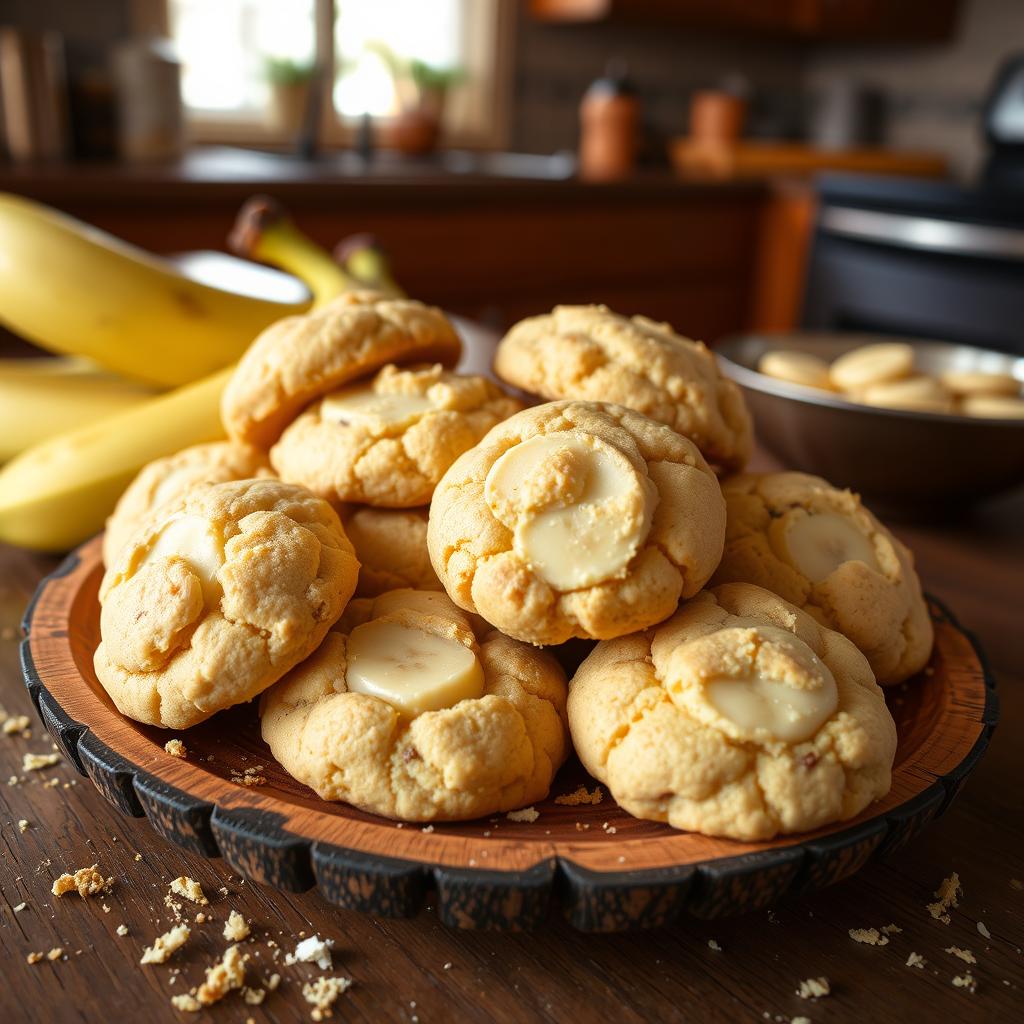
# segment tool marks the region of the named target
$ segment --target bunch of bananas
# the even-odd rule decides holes
[[[9,460],[0,470],[0,541],[46,551],[66,550],[99,531],[122,490],[144,464],[190,445],[222,438],[218,401],[234,362],[262,329],[283,316],[303,311],[309,305],[280,303],[219,289],[187,277],[174,265],[53,210],[20,197],[0,194],[0,322],[61,358],[32,360],[0,360],[0,461]],[[259,197],[244,206],[230,240],[238,253],[279,267],[305,280],[317,305],[356,285],[398,292],[371,239],[347,245],[340,263],[305,237],[274,202]]]

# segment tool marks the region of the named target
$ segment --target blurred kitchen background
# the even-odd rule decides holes
[[[409,293],[500,327],[559,302],[594,301],[672,321],[682,333],[712,341],[734,331],[809,326],[891,331],[1024,351],[1024,172],[1024,63],[1024,2],[1015,0],[340,0],[4,0],[0,13],[0,188],[39,199],[157,252],[224,248],[235,213],[253,192],[276,195],[310,235],[327,246],[356,231],[373,231]]]

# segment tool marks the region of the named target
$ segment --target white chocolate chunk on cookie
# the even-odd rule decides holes
[[[758,362],[758,370],[764,374],[785,381],[806,386],[832,390],[828,362],[810,353],[788,350],[767,351]]]
[[[808,514],[798,511],[793,511],[772,522],[769,528],[769,537],[776,552],[813,583],[821,583],[841,565],[849,561],[859,561],[878,571],[878,562],[871,540],[847,517],[827,512]]]
[[[831,671],[803,642],[787,631],[762,624],[752,630],[724,630],[716,636],[716,642],[752,647],[754,652],[749,664],[744,667],[731,659],[712,675],[706,686],[706,697],[715,710],[739,729],[742,734],[766,735],[769,740],[795,744],[810,739],[835,712],[838,702],[837,686]]]
[[[197,515],[182,514],[171,517],[160,531],[152,545],[139,564],[140,566],[163,558],[175,558],[184,561],[200,580],[206,607],[218,605],[223,592],[217,577],[218,572],[225,560],[224,541],[219,531],[209,519]]]
[[[371,385],[361,385],[356,387],[335,391],[324,398],[320,408],[322,419],[354,426],[362,426],[376,434],[383,434],[390,430],[408,427],[436,406],[426,395],[408,394],[378,393]]]
[[[395,622],[377,619],[352,629],[348,642],[348,660],[345,678],[349,691],[368,694],[382,699],[408,717],[451,707],[462,700],[481,697],[484,690],[484,676],[479,660],[474,652],[459,641]]]
[[[855,391],[875,384],[898,380],[907,377],[913,372],[914,358],[912,346],[904,343],[880,343],[856,348],[838,357],[830,367],[830,379],[834,386],[842,390]]]
[[[648,535],[656,497],[651,484],[622,453],[589,433],[557,433],[533,437],[509,449],[494,463],[485,480],[484,495],[494,515],[514,532],[514,551],[544,581],[565,591],[590,586],[621,575]]]

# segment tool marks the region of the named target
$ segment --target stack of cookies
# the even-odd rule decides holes
[[[517,324],[499,344],[493,369],[500,380],[537,401],[528,408],[492,380],[452,373],[461,345],[443,312],[413,301],[363,291],[272,326],[252,344],[226,389],[221,410],[230,442],[191,449],[147,467],[125,493],[107,528],[97,676],[124,715],[178,730],[259,695],[263,737],[283,767],[322,796],[403,821],[461,820],[521,807],[544,798],[571,749],[627,812],[685,829],[749,840],[806,830],[853,816],[889,791],[897,734],[879,685],[901,682],[923,668],[932,647],[931,624],[910,554],[853,494],[801,473],[746,475],[753,428],[738,388],[720,374],[712,352],[665,325],[595,307],[564,307]],[[558,647],[574,639],[592,648],[568,681]]]

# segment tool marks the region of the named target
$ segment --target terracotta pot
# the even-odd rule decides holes
[[[296,136],[302,131],[310,96],[310,82],[299,82],[286,84],[272,82],[270,102],[267,113],[268,122],[271,127],[292,137]]]

